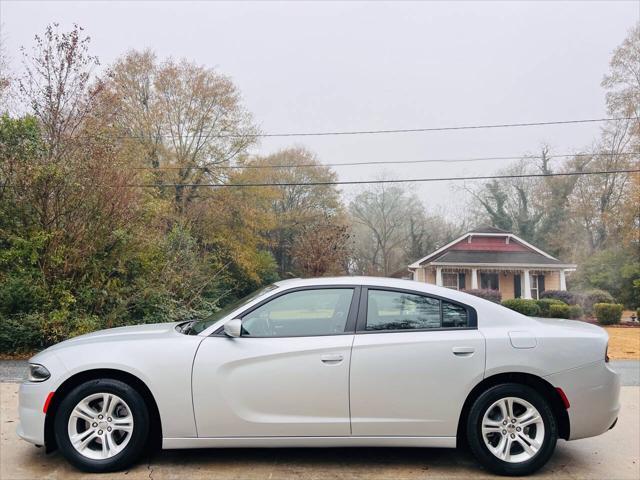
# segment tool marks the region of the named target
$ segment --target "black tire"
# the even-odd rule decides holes
[[[475,401],[472,406],[467,419],[467,435],[469,447],[476,458],[483,466],[492,472],[501,475],[516,476],[529,475],[544,466],[554,452],[558,436],[557,423],[549,402],[533,388],[522,384],[508,383],[492,387],[480,395]],[[507,462],[494,455],[486,446],[482,434],[482,422],[485,413],[493,403],[505,397],[516,397],[528,402],[538,410],[544,424],[544,435],[541,447],[531,459],[517,463]]]
[[[136,462],[144,450],[149,434],[149,413],[145,402],[141,395],[133,388],[124,382],[113,379],[94,379],[86,382],[78,386],[68,393],[61,403],[56,413],[54,425],[54,429],[57,445],[62,454],[72,465],[85,472],[98,473],[118,471],[126,468]],[[83,455],[74,448],[69,438],[68,425],[71,413],[77,404],[88,396],[96,393],[108,393],[116,395],[126,402],[133,417],[133,431],[125,448],[109,459],[92,459]]]

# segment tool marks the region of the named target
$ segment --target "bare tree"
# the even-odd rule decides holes
[[[633,121],[628,133],[635,139],[634,143],[636,147],[640,147],[640,21],[631,30],[623,42],[614,52],[610,61],[610,72],[603,77],[602,86],[607,90],[606,97],[607,107],[610,115],[614,116],[631,118]]]
[[[58,23],[47,25],[43,36],[36,35],[32,54],[22,49],[25,74],[17,81],[22,99],[39,121],[42,136],[45,143],[48,160],[55,163],[85,144],[80,145],[79,134],[102,88],[100,80],[91,85],[93,70],[99,63],[98,58],[89,54],[90,37],[82,35],[83,29],[75,24],[70,32],[60,32]]]
[[[0,34],[0,114],[6,113],[10,109],[9,100],[9,91],[11,84],[11,76],[9,71],[7,55],[5,48],[5,38]],[[1,24],[0,29],[1,31]]]
[[[175,61],[171,59],[159,64],[151,51],[138,52],[132,51],[116,62],[110,72],[109,90],[117,104],[118,123],[124,135],[142,144],[145,150],[145,163],[156,170],[156,179],[177,185],[173,189],[175,201],[178,207],[196,197],[196,188],[189,185],[200,183],[216,183],[224,180],[227,173],[218,167],[234,161],[256,141],[258,131],[252,122],[251,116],[242,104],[240,93],[229,78],[213,70],[185,60]]]
[[[357,226],[355,230],[356,238],[356,254],[367,261],[368,266],[361,265],[359,269],[366,269],[365,273],[376,273],[388,276],[402,266],[405,259],[403,254],[409,237],[410,218],[418,202],[408,194],[406,190],[397,185],[382,184],[375,185],[356,196],[349,206],[350,214]]]
[[[584,176],[576,179],[576,187],[571,198],[572,213],[580,222],[585,231],[588,242],[588,252],[591,253],[615,244],[629,226],[624,223],[630,219],[623,209],[631,207],[628,200],[632,196],[631,185],[631,176],[623,172]],[[590,164],[592,169],[606,171],[624,170],[637,161],[637,156],[625,153],[631,141],[628,131],[633,127],[633,121],[624,120],[609,123],[603,131],[601,141],[594,147]]]

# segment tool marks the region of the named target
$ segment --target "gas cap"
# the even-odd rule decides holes
[[[537,344],[536,337],[531,332],[527,331],[510,331],[509,336],[512,347],[518,349],[526,349],[535,348]]]

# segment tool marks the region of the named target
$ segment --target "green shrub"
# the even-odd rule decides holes
[[[43,340],[43,316],[40,314],[28,314],[24,315],[18,315],[6,316],[0,315],[0,353],[29,353],[44,347]]]
[[[579,305],[570,305],[569,308],[569,318],[572,319],[579,319],[583,317],[584,313],[582,307]]]
[[[618,324],[621,320],[623,310],[624,306],[620,304],[606,303],[597,303],[593,306],[593,310],[597,319],[600,324],[607,325]]]
[[[569,305],[563,304],[552,304],[549,308],[549,318],[561,318],[566,319],[570,318],[570,309]]]
[[[503,301],[502,304],[505,307],[527,316],[536,316],[540,315],[540,309],[536,301],[531,299],[509,299]]]
[[[583,297],[582,306],[584,310],[588,315],[594,313],[594,305],[598,303],[614,303],[614,299],[611,294],[603,290],[595,289],[583,292]]]
[[[567,305],[566,303],[560,300],[549,298],[544,298],[536,301],[536,305],[537,304],[540,310],[540,316],[546,318],[554,316],[550,314],[550,307],[557,305]]]

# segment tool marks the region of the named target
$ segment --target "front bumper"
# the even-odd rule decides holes
[[[65,367],[53,353],[45,351],[32,358],[30,362],[42,364],[48,369],[51,374],[50,378],[42,382],[30,382],[26,381],[21,384],[19,390],[19,422],[17,428],[17,432],[18,436],[27,441],[36,445],[45,445],[45,421],[46,415],[43,410],[48,396],[51,392],[55,392],[67,371]]]
[[[620,408],[619,398],[620,388],[620,379],[618,374],[609,368],[608,364],[603,360],[545,377],[553,386],[562,388],[570,403],[568,411],[570,423],[570,440],[596,436],[608,431],[613,425],[618,416]]]
[[[50,392],[49,381],[39,383],[33,383],[25,382],[21,384],[19,391],[19,415],[20,421],[17,428],[17,434],[23,439],[31,443],[38,445],[44,445],[45,441],[45,420],[46,416],[43,410],[44,405],[47,397]]]

